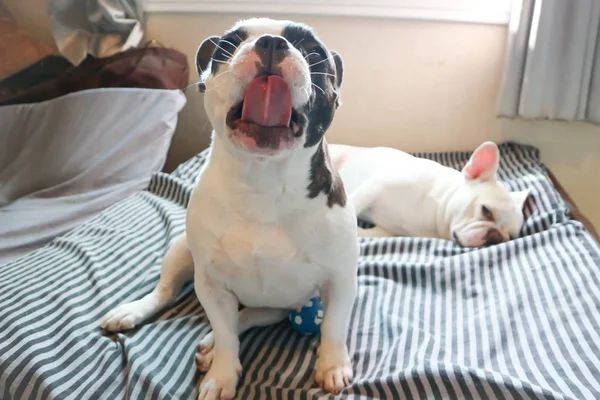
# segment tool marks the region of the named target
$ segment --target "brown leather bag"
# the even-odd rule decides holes
[[[43,66],[44,59],[0,83],[0,105],[19,104],[39,102],[49,100],[66,94],[89,89],[117,87],[162,89],[183,89],[187,86],[189,79],[189,68],[186,55],[174,49],[158,47],[146,47],[128,50],[109,57],[99,59],[89,56],[80,64],[57,72],[56,76],[50,77],[39,83],[39,71]],[[34,82],[37,76],[37,84],[27,87],[27,82]]]

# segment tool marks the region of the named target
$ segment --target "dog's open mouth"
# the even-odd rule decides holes
[[[298,114],[292,107],[291,91],[284,79],[276,75],[256,77],[247,87],[242,101],[231,108],[227,115],[227,124],[236,140],[249,150],[266,150],[271,152],[288,148],[294,143],[294,139],[301,135],[301,130],[298,123]]]

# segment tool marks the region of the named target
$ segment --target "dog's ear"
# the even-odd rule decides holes
[[[333,58],[336,70],[336,86],[337,88],[341,87],[341,86],[343,79],[343,62],[341,56],[335,51],[331,51],[332,58]]]
[[[516,192],[510,192],[510,195],[514,203],[518,208],[520,210],[524,211],[524,207],[526,202],[531,195],[531,188],[530,190],[529,188],[524,190]]]
[[[499,164],[499,150],[497,146],[494,142],[485,142],[476,149],[463,169],[463,173],[468,180],[477,180],[486,181],[496,179],[496,176]]]
[[[206,70],[209,64],[215,49],[220,40],[220,36],[212,36],[205,39],[200,45],[196,53],[196,65],[197,71],[199,76]]]

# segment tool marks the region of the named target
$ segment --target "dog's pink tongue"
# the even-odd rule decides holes
[[[255,78],[248,86],[245,93],[242,111],[242,120],[267,127],[284,126],[289,126],[292,111],[290,90],[286,82],[279,76],[272,75]]]

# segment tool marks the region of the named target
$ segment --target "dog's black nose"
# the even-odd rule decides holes
[[[255,44],[256,52],[260,58],[264,67],[268,73],[273,73],[272,69],[283,60],[289,48],[288,41],[284,38],[280,36],[274,36],[266,34],[260,37]]]
[[[270,49],[274,51],[279,51],[288,49],[288,43],[286,39],[280,36],[274,36],[266,34],[262,36],[258,39],[256,43],[256,47],[263,49]]]
[[[486,245],[495,245],[503,242],[503,237],[502,233],[498,230],[493,228],[490,228],[487,233],[485,239]]]

